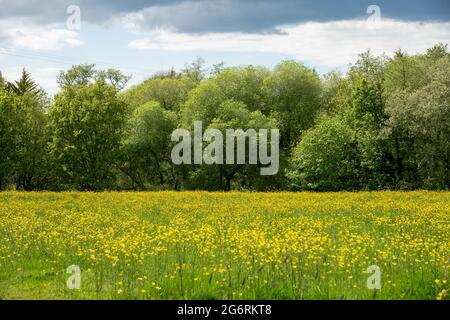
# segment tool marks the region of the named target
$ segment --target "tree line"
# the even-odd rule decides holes
[[[8,81],[0,75],[0,190],[164,190],[311,190],[322,191],[400,189],[450,189],[450,55],[446,45],[438,44],[421,54],[411,55],[401,50],[396,51],[392,57],[371,55],[370,51],[364,52],[345,74],[334,71],[322,76],[314,70],[296,61],[283,61],[272,70],[260,66],[224,67],[223,63],[207,68],[201,58],[179,72],[171,71],[158,73],[141,83],[125,90],[129,77],[114,69],[97,70],[94,65],[76,65],[58,75],[59,91],[52,98],[35,83],[25,69],[19,81]],[[224,131],[228,128],[280,129],[280,168],[276,176],[261,176],[259,165],[174,165],[171,160],[171,151],[175,143],[171,141],[171,133],[178,128],[192,128],[194,121],[202,121],[204,129],[213,128]]]

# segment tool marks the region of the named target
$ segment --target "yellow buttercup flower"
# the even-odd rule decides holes
[[[35,286],[48,297],[67,298],[66,280],[61,277],[70,265],[80,266],[82,291],[73,293],[75,298],[120,298],[219,299],[290,298],[373,299],[373,291],[367,288],[367,268],[372,265],[380,267],[382,287],[376,298],[389,299],[410,298],[433,299],[447,299],[450,243],[450,193],[422,191],[410,192],[386,192],[292,193],[287,192],[267,193],[233,192],[229,193],[187,192],[22,193],[8,192],[0,193],[0,274],[12,277],[0,282],[0,292],[7,298],[17,292],[24,297]],[[428,286],[417,292],[417,286]],[[20,276],[21,281],[12,281]]]

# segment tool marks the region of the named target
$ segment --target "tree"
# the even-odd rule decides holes
[[[384,70],[387,58],[383,55],[379,57],[376,57],[371,54],[370,50],[367,51],[358,55],[358,59],[354,65],[352,65],[349,71],[349,76],[354,79],[364,78],[371,81],[375,82],[379,82],[383,81],[384,77]]]
[[[187,100],[188,94],[197,84],[189,77],[162,77],[164,78],[159,77],[153,77],[127,90],[123,95],[126,100],[131,106],[132,108],[136,108],[139,106],[151,101],[157,101],[163,109],[169,110],[178,111],[183,103]]]
[[[211,70],[210,72],[211,76],[215,76],[221,73],[225,68],[225,62],[221,62],[212,65]]]
[[[122,73],[121,71],[115,69],[109,68],[111,69],[97,71],[96,80],[97,81],[103,81],[110,84],[111,85],[116,88],[117,91],[123,90],[128,82],[131,78],[131,76],[127,76]]]
[[[264,113],[263,107],[264,103],[264,96],[263,89],[264,81],[270,73],[266,68],[249,66],[247,67],[238,67],[225,69],[217,75],[202,82],[190,92],[188,99],[181,109],[181,127],[193,130],[194,121],[201,121],[205,130],[209,128],[221,129],[225,133],[225,126],[229,129],[241,129],[245,131],[249,128],[257,129],[264,128],[277,128],[275,119]],[[186,182],[187,188],[204,188],[212,190],[228,190],[233,184],[249,187],[253,186],[254,181],[259,179],[259,172],[256,168],[252,171],[249,166],[211,165],[212,166],[193,167]],[[267,183],[268,188],[273,184]]]
[[[48,140],[48,136],[46,128],[47,124],[47,119],[46,110],[48,106],[48,100],[44,93],[32,79],[24,68],[20,81],[8,82],[5,89],[2,88],[4,97],[2,111],[4,118],[2,122],[3,140],[4,144],[2,148],[5,152],[3,164],[8,167],[2,171],[7,173],[10,184],[14,184],[17,189],[22,189],[26,190],[39,189],[43,187],[47,165],[46,160],[46,148]]]
[[[171,160],[171,151],[172,143],[170,138],[171,134],[177,127],[177,115],[172,111],[163,109],[158,102],[150,101],[136,108],[133,112],[127,124],[127,134],[123,146],[123,154],[125,159],[121,166],[122,171],[129,177],[135,187],[142,189],[158,185],[162,187],[169,185],[176,190],[180,187],[180,180],[178,172]]]
[[[338,108],[333,108],[322,116],[314,127],[307,131],[293,151],[291,167],[287,175],[291,179],[294,188],[303,188],[322,191],[329,190],[352,189],[379,189],[386,185],[389,168],[386,162],[385,142],[379,136],[386,120],[385,105],[380,78],[371,77],[367,74],[360,74],[353,79],[352,87],[345,87],[344,104]],[[336,94],[341,90],[337,88]],[[332,98],[331,104],[335,103]]]
[[[75,85],[85,86],[92,82],[98,72],[95,69],[95,64],[82,64],[80,65],[76,65],[66,71],[61,71],[57,78],[57,83],[61,88],[70,87],[77,86]]]
[[[125,102],[118,98],[116,88],[102,81],[98,81],[91,84],[66,85],[55,97],[55,103],[50,110],[50,116],[53,133],[53,139],[51,145],[51,151],[59,170],[58,175],[63,178],[61,182],[63,185],[76,187],[82,190],[101,190],[113,187],[120,148],[120,144],[123,134],[127,109]]]
[[[367,121],[378,126],[382,125],[386,118],[385,111],[385,104],[383,96],[382,87],[380,82],[375,82],[370,80],[362,79],[355,88],[351,99],[351,103],[354,113],[354,118],[367,122]]]
[[[47,168],[48,164],[47,151],[47,145],[49,141],[49,135],[47,129],[48,119],[46,111],[48,105],[48,101],[46,97],[41,95],[26,94],[16,101],[17,105],[18,117],[17,117],[20,122],[20,130],[17,135],[17,144],[16,153],[17,159],[14,166],[17,182],[16,184],[18,189],[30,190],[37,189],[42,189],[47,181]]]
[[[368,51],[360,55],[346,74],[332,72],[320,78],[314,70],[294,61],[282,62],[271,71],[263,67],[252,66],[224,68],[222,63],[206,68],[201,57],[178,73],[174,69],[158,74],[123,92],[129,77],[114,69],[100,70],[89,64],[78,65],[60,73],[58,79],[61,89],[50,108],[50,100],[24,68],[20,80],[8,82],[0,75],[0,189],[12,187],[25,190],[62,189],[100,190],[117,188],[138,189],[278,190],[287,188],[289,181],[293,189],[327,190],[401,188],[450,189],[450,56],[446,44],[437,44],[422,54],[411,55],[399,49],[390,57],[374,56]],[[176,128],[188,129],[191,133],[197,120],[202,122],[203,131],[215,128],[212,139],[226,137],[226,129],[243,129],[238,134],[243,147],[250,148],[249,141],[260,138],[250,129],[281,129],[278,175],[261,177],[260,171],[265,165],[254,165],[240,159],[241,164],[216,162],[206,155],[209,165],[190,164],[179,166],[173,164],[171,157],[173,145],[171,134]],[[218,152],[206,139],[203,143],[208,152]]]
[[[204,80],[207,74],[207,71],[205,67],[205,61],[202,57],[197,57],[197,59],[189,64],[185,66],[185,67],[181,72],[181,74],[188,77],[197,83],[199,83],[203,80]]]
[[[190,172],[186,182],[186,187],[190,189],[225,190],[230,190],[233,185],[242,188],[248,188],[253,189],[258,187],[254,184],[255,180],[260,180],[260,172],[254,168],[261,168],[253,164],[249,166],[249,144],[250,136],[244,136],[245,142],[245,164],[227,164],[225,160],[221,163],[206,164],[194,166]],[[247,106],[242,102],[230,99],[221,103],[215,113],[214,118],[210,121],[200,118],[196,118],[196,121],[202,121],[205,131],[208,129],[215,129],[221,131],[222,137],[226,137],[226,130],[231,129],[236,130],[241,129],[245,135],[249,129],[257,131],[261,129],[271,129],[276,128],[276,124],[275,120],[265,116],[259,111],[252,111],[248,110]],[[228,152],[226,144],[230,141],[224,141],[222,153],[224,155]],[[235,143],[233,153],[236,157],[237,151],[237,143]],[[270,180],[269,183],[265,188],[270,188]],[[255,136],[256,142],[260,139]]]
[[[320,109],[321,99],[321,82],[318,74],[295,61],[285,61],[276,67],[273,73],[268,76],[264,81],[264,90],[266,98],[264,110],[266,114],[272,114],[279,122],[282,139],[282,148],[288,149],[297,142],[303,132],[313,126],[315,118]]]
[[[342,116],[324,116],[315,127],[305,132],[297,146],[293,150],[290,170],[286,173],[294,189],[302,189],[322,191],[335,191],[345,189],[358,189],[357,143],[352,128]]]
[[[0,88],[4,88],[6,84],[6,81],[3,77],[1,71],[0,72]]]
[[[15,150],[15,139],[17,131],[14,120],[15,116],[15,111],[14,100],[12,96],[5,88],[0,86],[0,191],[4,188],[6,183],[6,179],[13,175],[12,166],[14,162]]]
[[[425,85],[424,80],[425,80],[424,73],[426,69],[426,61],[423,55],[410,56],[405,52],[399,50],[395,52],[394,57],[385,64],[383,88],[387,95],[389,95],[398,90],[410,91],[415,90]]]
[[[19,96],[22,96],[26,94],[30,94],[35,95],[40,93],[40,89],[39,89],[37,84],[32,80],[30,75],[24,68],[22,71],[22,75],[19,81],[9,82],[7,84],[7,88]]]
[[[264,80],[270,73],[266,68],[249,66],[243,67],[228,68],[224,70],[216,76],[204,81],[190,92],[188,99],[182,108],[181,115],[184,126],[188,126],[193,124],[195,120],[201,119],[209,124],[215,116],[219,106],[224,102],[231,99],[235,101],[244,103],[249,111],[263,111],[264,97],[262,91]]]
[[[94,83],[98,81],[102,81],[111,85],[118,91],[122,90],[130,79],[132,77],[124,75],[121,71],[114,69],[100,70],[96,70],[94,64],[83,64],[79,65],[76,65],[66,71],[61,71],[57,78],[57,83],[61,88],[79,86],[85,86],[89,84]]]
[[[322,110],[320,111],[327,112],[331,112],[335,111],[341,108],[336,106],[336,98],[341,89],[342,85],[344,81],[343,76],[340,72],[336,71],[331,71],[323,76],[321,80],[322,80],[322,89],[321,102]]]
[[[432,61],[436,62],[438,60],[445,57],[449,58],[450,54],[448,51],[448,46],[447,44],[439,43],[427,50],[426,57]]]
[[[449,56],[444,56],[427,65],[423,87],[413,90],[397,90],[388,97],[386,110],[389,116],[385,133],[391,144],[391,149],[396,165],[396,177],[400,186],[407,188],[450,188],[450,72],[450,60]]]

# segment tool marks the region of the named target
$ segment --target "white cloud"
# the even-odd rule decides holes
[[[66,29],[57,24],[45,25],[38,25],[22,19],[4,19],[0,21],[0,46],[6,46],[10,48],[21,48],[39,51],[51,51],[60,50],[66,47],[73,47],[83,45],[82,41],[78,39],[78,33],[74,31]]]
[[[145,38],[136,40],[129,43],[129,48],[180,51],[195,50],[229,52],[260,52],[286,54],[303,61],[307,61],[319,66],[328,67],[339,67],[355,61],[357,54],[370,48],[374,54],[389,53],[399,48],[406,50],[410,54],[421,52],[438,42],[448,43],[450,36],[450,22],[409,22],[384,19],[375,23],[364,20],[347,20],[328,22],[309,22],[291,26],[283,26],[279,28],[282,32],[278,34],[211,33],[196,35],[161,29],[149,32]]]

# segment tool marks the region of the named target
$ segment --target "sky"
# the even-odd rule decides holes
[[[335,69],[345,71],[350,63],[355,62],[358,54],[369,49],[375,54],[390,54],[400,48],[411,54],[422,52],[439,42],[448,44],[450,39],[450,0],[351,0],[277,0],[157,0],[153,1],[135,0],[47,0],[0,0],[0,72],[9,80],[16,80],[24,67],[31,73],[33,78],[50,94],[57,92],[56,78],[58,73],[69,68],[74,64],[95,63],[99,69],[116,68],[133,77],[128,85],[137,84],[157,72],[171,69],[180,70],[198,57],[202,57],[208,65],[225,62],[225,66],[248,65],[263,65],[271,68],[285,59],[295,59],[323,74]]]

